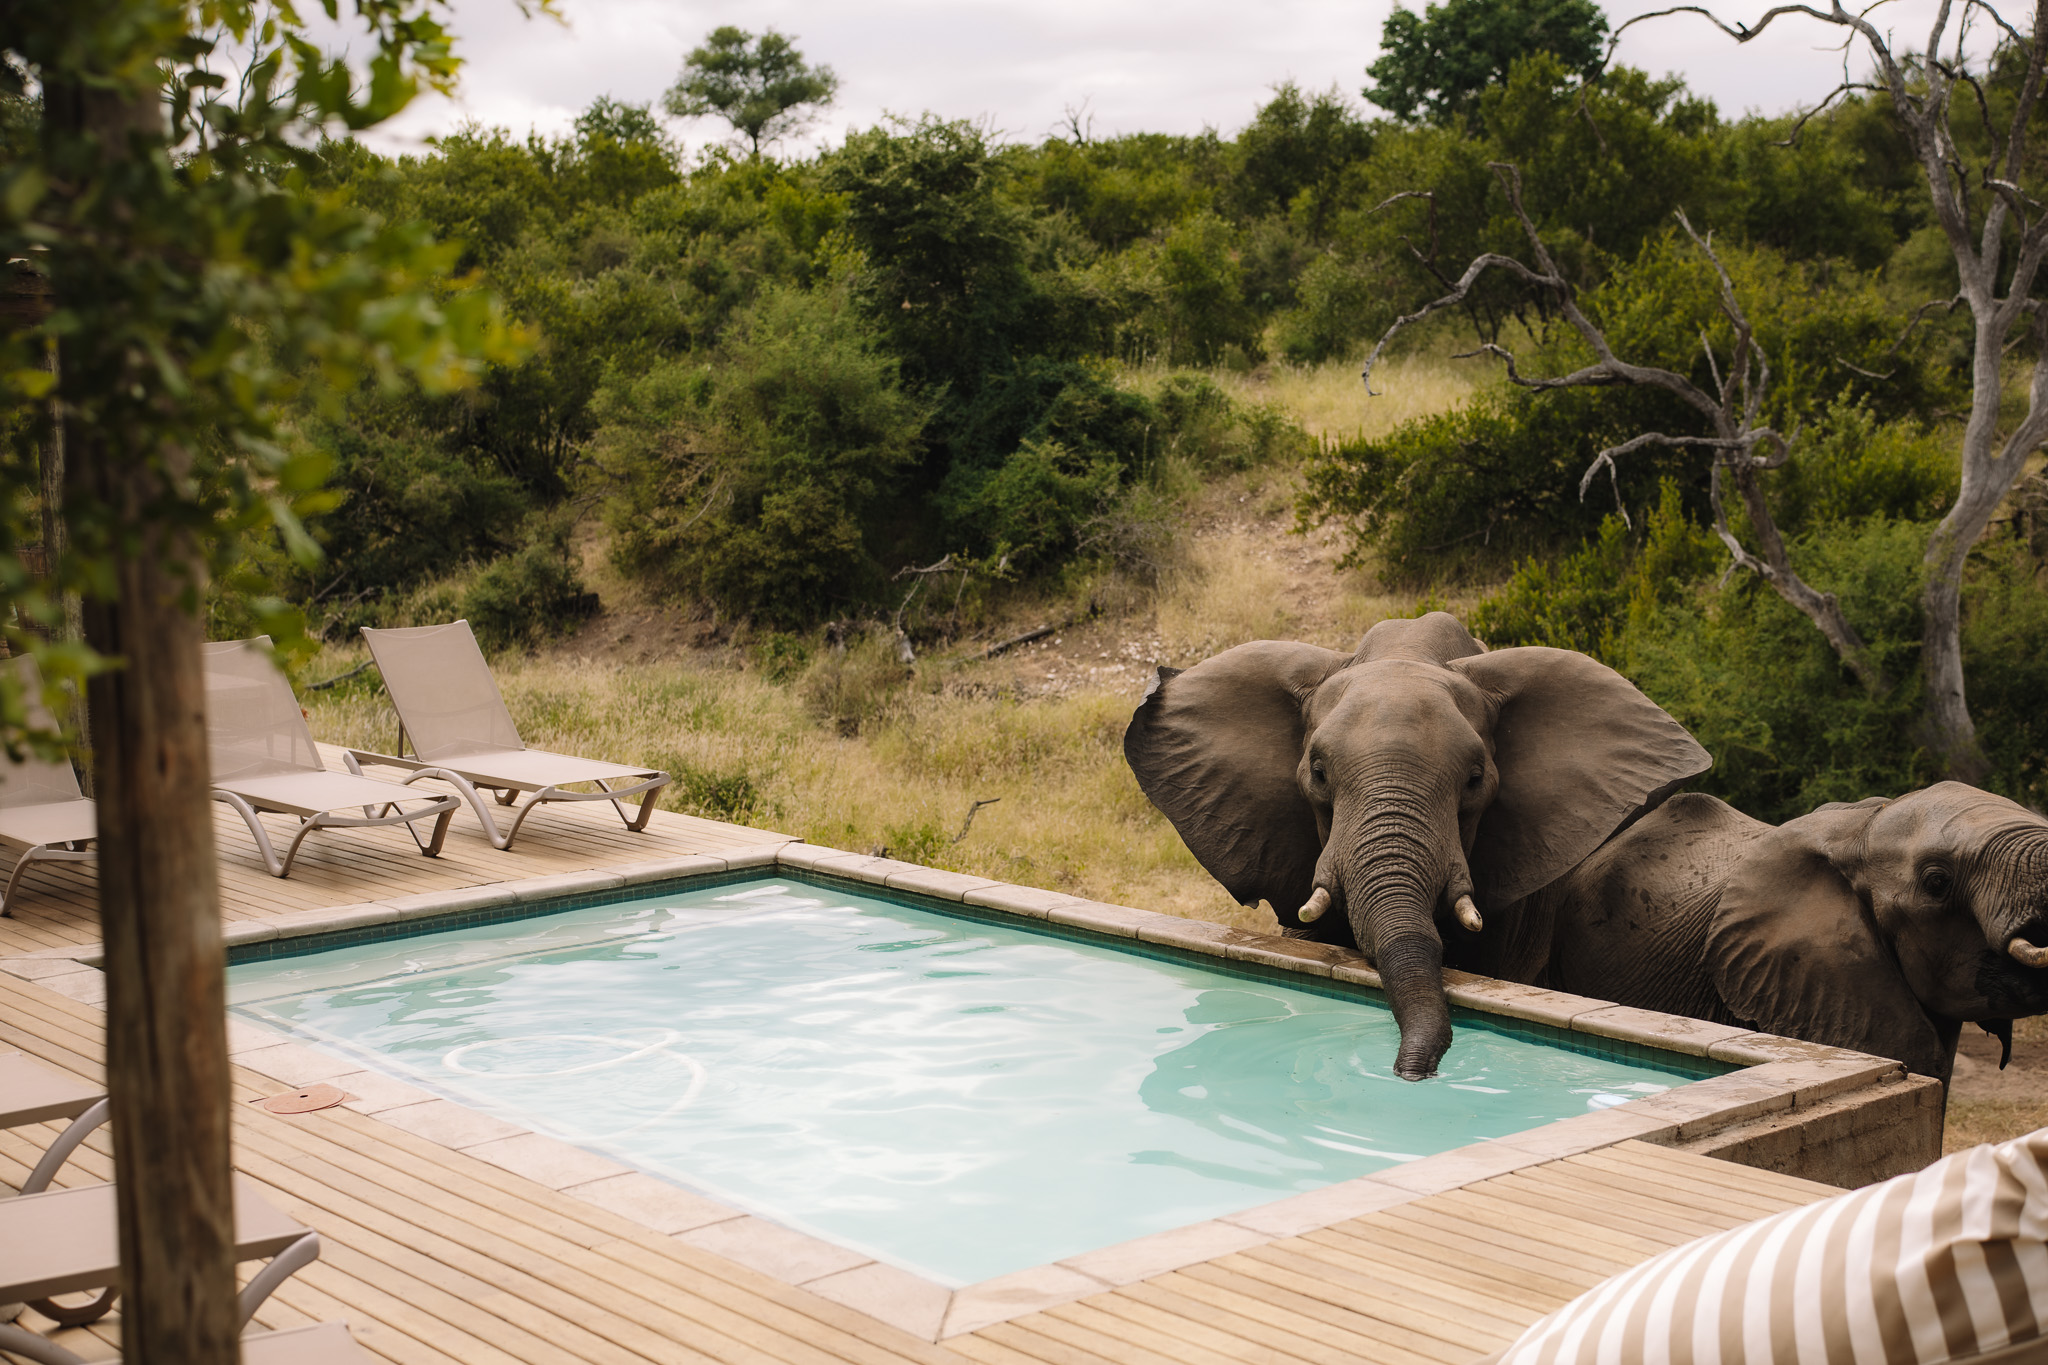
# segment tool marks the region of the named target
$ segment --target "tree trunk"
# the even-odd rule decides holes
[[[1974,723],[1967,706],[1964,669],[1960,645],[1960,586],[1968,546],[1959,553],[1943,553],[1951,548],[1951,538],[1938,533],[1930,547],[1922,597],[1923,621],[1922,669],[1926,692],[1922,723],[1922,739],[1935,758],[1943,778],[1980,785],[1989,771],[1977,741]]]
[[[67,487],[80,501],[106,509],[113,534],[88,550],[102,556],[116,595],[83,604],[86,641],[123,665],[91,680],[88,690],[98,807],[98,877],[107,987],[107,1082],[111,1101],[122,1273],[122,1356],[129,1365],[231,1365],[239,1358],[230,1164],[229,1080],[224,1020],[224,976],[200,653],[205,568],[193,542],[151,516],[166,478],[175,477],[179,451],[152,449],[120,430],[79,425],[68,431]],[[45,90],[45,116],[53,135],[95,137],[108,161],[129,155],[132,137],[161,138],[161,107],[154,93],[53,84]]]
[[[122,658],[126,666],[92,678],[88,690],[97,786],[100,913],[107,984],[107,1081],[111,1099],[120,1228],[123,1358],[130,1365],[231,1365],[238,1357],[234,1267],[224,975],[205,727],[199,598],[204,572],[191,550],[148,527],[133,552],[115,551],[112,567],[118,598],[84,604],[86,639],[100,654]],[[110,450],[100,439],[86,439],[70,450],[74,485],[128,514],[120,519],[134,526],[155,477],[136,452]]]

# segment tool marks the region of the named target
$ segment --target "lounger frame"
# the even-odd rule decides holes
[[[241,793],[224,788],[214,788],[213,798],[234,808],[246,822],[267,870],[275,877],[286,878],[305,839],[317,829],[403,824],[424,856],[437,857],[442,850],[449,822],[459,803],[455,797],[423,792],[418,795],[432,804],[410,812],[400,810],[395,800],[379,807],[363,806],[363,816],[343,816],[330,811],[312,813],[275,802],[258,802]],[[281,860],[258,816],[259,812],[294,815],[301,821]],[[422,840],[414,823],[432,815],[436,817],[430,839]],[[351,758],[348,765],[354,775],[363,775]]]
[[[399,755],[389,755],[363,750],[349,750],[344,757],[350,771],[361,776],[363,763],[406,769],[409,775],[399,780],[405,785],[428,777],[448,782],[473,809],[494,849],[507,850],[530,814],[547,802],[610,800],[628,831],[643,832],[652,814],[658,790],[673,780],[669,774],[651,769],[628,775],[643,779],[625,787],[607,787],[607,782],[620,779],[594,779],[599,791],[574,791],[554,784],[538,785],[480,772],[465,772],[402,754],[405,736],[401,725]],[[489,806],[511,807],[523,791],[530,798],[516,808],[509,828],[501,830]],[[629,814],[624,800],[640,796],[637,812]],[[485,791],[492,793],[491,804],[482,799]]]
[[[97,860],[96,850],[84,847],[93,839],[82,839],[41,844],[23,844],[0,836],[0,846],[24,849],[15,861],[0,892],[0,917],[11,917],[17,885],[34,862],[89,862]]]

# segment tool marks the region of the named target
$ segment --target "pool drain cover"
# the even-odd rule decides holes
[[[334,1086],[323,1083],[256,1101],[259,1107],[276,1114],[291,1115],[316,1111],[339,1105],[349,1098],[346,1092]]]

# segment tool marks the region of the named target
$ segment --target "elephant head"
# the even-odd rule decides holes
[[[1948,1080],[1960,1024],[1977,1021],[2010,1045],[2010,1020],[2048,1012],[2048,820],[2002,797],[1959,783],[1945,782],[1898,798],[1830,805],[1764,833],[1746,852],[1724,885],[1708,934],[1705,959],[1722,1000],[1735,1016],[1764,1030],[1902,1060],[1914,1072]]]
[[[1433,614],[1375,625],[1352,656],[1300,643],[1256,642],[1232,648],[1184,672],[1160,669],[1125,735],[1125,754],[1146,795],[1171,820],[1196,858],[1242,904],[1268,901],[1283,924],[1330,940],[1353,940],[1381,975],[1402,1036],[1395,1071],[1414,1081],[1432,1075],[1452,1036],[1441,976],[1445,933],[1478,931],[1483,914],[1507,908],[1565,873],[1621,828],[1711,764],[1686,731],[1612,669],[1571,651],[1530,646],[1486,652],[1452,616]]]

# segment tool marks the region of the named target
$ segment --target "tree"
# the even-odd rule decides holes
[[[1364,88],[1364,97],[1403,121],[1425,117],[1437,123],[1454,122],[1473,110],[1483,89],[1505,81],[1513,61],[1536,52],[1550,52],[1573,72],[1588,77],[1600,70],[1608,21],[1593,0],[1445,0],[1444,5],[1429,4],[1422,18],[1404,8],[1393,9],[1383,26],[1381,55],[1366,71],[1378,84]]]
[[[56,645],[13,623],[4,630],[10,648],[34,652],[52,675],[89,675],[91,740],[99,809],[100,914],[108,989],[106,1071],[116,1131],[124,1360],[162,1365],[225,1365],[237,1359],[223,969],[200,654],[208,580],[254,591],[242,552],[251,535],[279,535],[301,555],[314,553],[299,516],[322,505],[327,457],[290,439],[280,409],[345,392],[365,373],[447,389],[474,380],[478,355],[510,352],[489,298],[449,284],[450,251],[309,189],[314,140],[328,127],[367,128],[399,111],[423,83],[447,89],[457,68],[432,0],[360,0],[354,9],[372,39],[364,76],[315,48],[292,13],[245,0],[0,0],[0,72],[13,93],[41,91],[40,138],[0,170],[0,255],[37,261],[55,309],[0,321],[0,419],[14,438],[0,454],[0,572],[18,619],[58,626],[65,592],[84,597],[85,647]],[[70,544],[37,573],[24,563],[41,435],[61,420],[66,457],[62,513]],[[235,84],[210,68],[216,42],[239,56]],[[291,620],[260,601],[254,607],[274,633],[290,634]],[[22,740],[20,698],[11,698],[7,742]],[[53,371],[41,362],[54,341],[62,363]]]
[[[577,141],[587,144],[601,138],[624,144],[643,144],[666,151],[669,147],[667,136],[647,104],[636,104],[618,101],[608,96],[598,96],[573,123]]]
[[[1959,495],[1928,539],[1924,557],[1922,668],[1928,691],[1921,736],[1949,776],[1972,782],[1986,771],[1967,703],[1961,644],[1961,590],[1966,559],[2048,435],[2048,300],[2035,294],[2048,249],[2048,174],[2027,142],[2048,76],[2048,0],[2035,0],[2030,31],[2023,34],[1983,0],[1964,0],[1959,19],[1953,0],[1942,0],[1920,55],[1898,56],[1884,30],[1837,2],[1824,9],[1796,3],[1770,9],[1754,26],[1730,25],[1691,5],[1739,44],[1755,40],[1779,17],[1798,14],[1846,31],[1849,42],[1860,41],[1874,68],[1869,81],[1846,80],[1811,112],[1816,114],[1842,95],[1865,90],[1881,96],[1920,167],[1935,218],[1959,272],[1956,298],[1930,305],[1965,308],[1971,321],[1971,401],[1961,443]],[[1970,72],[1963,51],[1972,9],[1988,18],[2001,38],[1985,76]],[[2024,365],[2031,371],[2023,416],[2001,435],[2001,408],[2011,367]],[[1616,39],[1631,23],[1680,11],[1666,10],[1632,19],[1616,30]],[[1952,117],[1959,93],[1967,101],[1960,127]],[[1940,54],[1954,20],[1953,53],[1946,61]]]
[[[2048,73],[2048,0],[2036,0],[2031,33],[2023,34],[1981,0],[1964,1],[1990,18],[2002,39],[1986,74],[1970,73],[1961,50],[1967,25],[1958,22],[1953,57],[1938,56],[1956,9],[1944,0],[1928,35],[1927,56],[1899,58],[1878,28],[1844,9],[1790,5],[1771,10],[1753,27],[1719,25],[1739,42],[1749,42],[1780,16],[1798,14],[1846,29],[1869,51],[1875,82],[1846,81],[1794,125],[1794,131],[1842,94],[1862,90],[1880,95],[1920,167],[1935,219],[1954,261],[1960,290],[1916,309],[1906,331],[1931,311],[1965,309],[1970,317],[1970,404],[1961,439],[1959,492],[1928,538],[1923,555],[1921,670],[1926,696],[1919,737],[1945,776],[1974,783],[1988,772],[1967,703],[1962,651],[1961,595],[1967,557],[2048,436],[2048,300],[2035,295],[2048,249],[2048,176],[2026,143]],[[1367,375],[1395,331],[1433,312],[1460,304],[1483,273],[1497,268],[1549,294],[1596,359],[1571,374],[1531,379],[1517,373],[1513,357],[1496,346],[1482,347],[1506,361],[1510,381],[1539,390],[1618,384],[1662,387],[1707,420],[1707,434],[1647,432],[1598,453],[1580,488],[1621,457],[1656,445],[1711,450],[1716,529],[1738,566],[1755,572],[1820,630],[1845,666],[1875,693],[1892,686],[1831,594],[1816,591],[1798,575],[1772,518],[1762,476],[1787,464],[1798,433],[1780,434],[1761,419],[1771,375],[1731,281],[1708,241],[1679,218],[1717,275],[1720,313],[1732,329],[1733,347],[1717,357],[1704,333],[1717,393],[1666,369],[1632,364],[1614,353],[1601,330],[1575,307],[1572,290],[1521,204],[1520,177],[1508,166],[1496,166],[1537,266],[1498,252],[1476,257],[1449,293],[1395,323],[1368,362]],[[1747,515],[1756,549],[1744,547],[1720,504],[1724,480],[1733,484]],[[2030,370],[2023,412],[2001,433],[2008,378],[2017,364]],[[1958,90],[1967,92],[1966,117],[1959,128],[1951,119]]]
[[[758,159],[764,142],[770,144],[810,126],[819,111],[809,106],[827,106],[837,93],[838,77],[828,66],[808,66],[790,38],[770,28],[757,37],[729,24],[716,29],[686,57],[682,75],[663,97],[664,108],[678,117],[694,118],[717,114],[749,142],[751,156]]]

